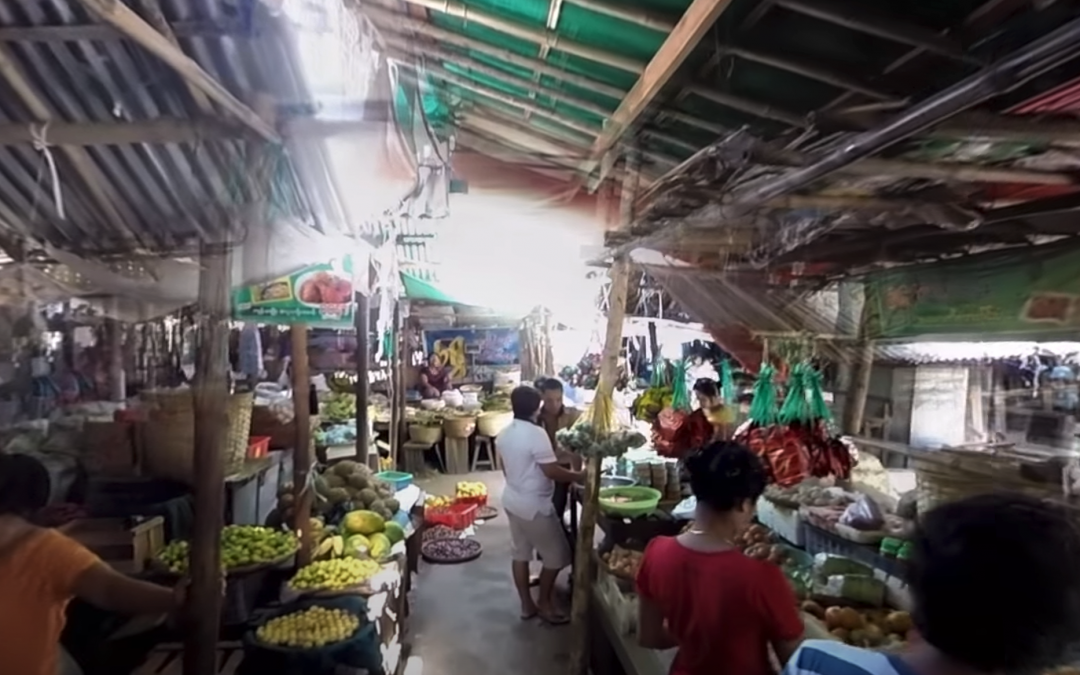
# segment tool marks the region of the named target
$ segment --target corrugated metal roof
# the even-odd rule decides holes
[[[61,218],[54,203],[50,176],[44,155],[29,145],[0,147],[0,219],[23,234],[31,233],[51,244],[78,253],[129,252],[133,247],[158,252],[188,248],[199,239],[219,234],[251,194],[239,141],[206,141],[199,144],[140,144],[53,149],[66,218]],[[76,0],[9,0],[0,4],[0,28],[72,28],[64,38],[85,34],[89,39],[70,40],[40,32],[32,39],[10,31],[1,45],[57,123],[109,122],[198,117],[198,110],[182,79],[166,64],[94,20]],[[298,74],[282,20],[269,16],[261,3],[246,0],[235,5],[207,0],[161,0],[165,18],[187,28],[176,32],[184,52],[239,99],[250,103],[257,94],[267,94],[279,102],[302,107],[310,98]],[[42,121],[6,81],[0,81],[0,123],[33,125]],[[104,193],[122,222],[109,216],[86,176]],[[77,161],[88,166],[80,176]]]
[[[1080,354],[1080,342],[919,342],[900,344],[880,344],[875,347],[875,361],[919,365],[958,363],[985,363],[1025,357],[1037,353],[1065,356],[1072,354]]]

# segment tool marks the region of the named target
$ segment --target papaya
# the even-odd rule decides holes
[[[405,540],[405,532],[401,525],[394,521],[390,521],[385,524],[384,533],[392,545]]]
[[[372,511],[364,510],[360,510],[347,513],[342,521],[342,525],[348,534],[361,534],[367,536],[382,532],[385,527],[385,520],[378,514]]]
[[[375,560],[381,560],[387,557],[390,553],[392,545],[388,537],[382,533],[377,533],[370,536],[371,546],[369,550],[370,557]]]

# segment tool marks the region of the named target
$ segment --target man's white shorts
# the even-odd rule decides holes
[[[556,514],[547,514],[537,515],[533,520],[527,520],[506,512],[510,527],[512,560],[528,562],[532,560],[534,551],[540,555],[544,569],[561,570],[571,563],[569,546],[564,532]]]

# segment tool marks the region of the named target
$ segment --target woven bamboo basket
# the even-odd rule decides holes
[[[477,419],[477,433],[483,436],[495,437],[513,421],[513,413],[509,411],[496,411],[482,413]]]
[[[143,469],[147,475],[193,484],[194,478],[195,420],[193,395],[189,392],[178,392],[165,395],[157,393],[143,399],[151,406],[148,422],[143,425]],[[227,419],[226,440],[222,455],[223,468],[226,476],[239,471],[243,466],[251,433],[252,393],[233,394],[227,398]]]
[[[468,438],[475,430],[477,421],[475,417],[446,417],[443,422],[443,428],[448,438]]]
[[[442,440],[443,432],[443,428],[438,426],[427,426],[419,424],[410,424],[408,427],[408,436],[410,441],[432,445],[438,443]]]

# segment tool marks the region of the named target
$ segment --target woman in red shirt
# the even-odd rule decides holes
[[[798,646],[804,631],[792,588],[777,565],[748,557],[732,542],[751,524],[757,499],[764,491],[767,477],[761,460],[743,445],[720,440],[693,453],[684,461],[698,506],[692,528],[677,537],[658,537],[648,544],[637,578],[639,601],[638,640],[642,646],[656,649],[679,648],[670,675],[770,675],[776,672],[767,649],[771,646],[780,664],[784,664]]]

